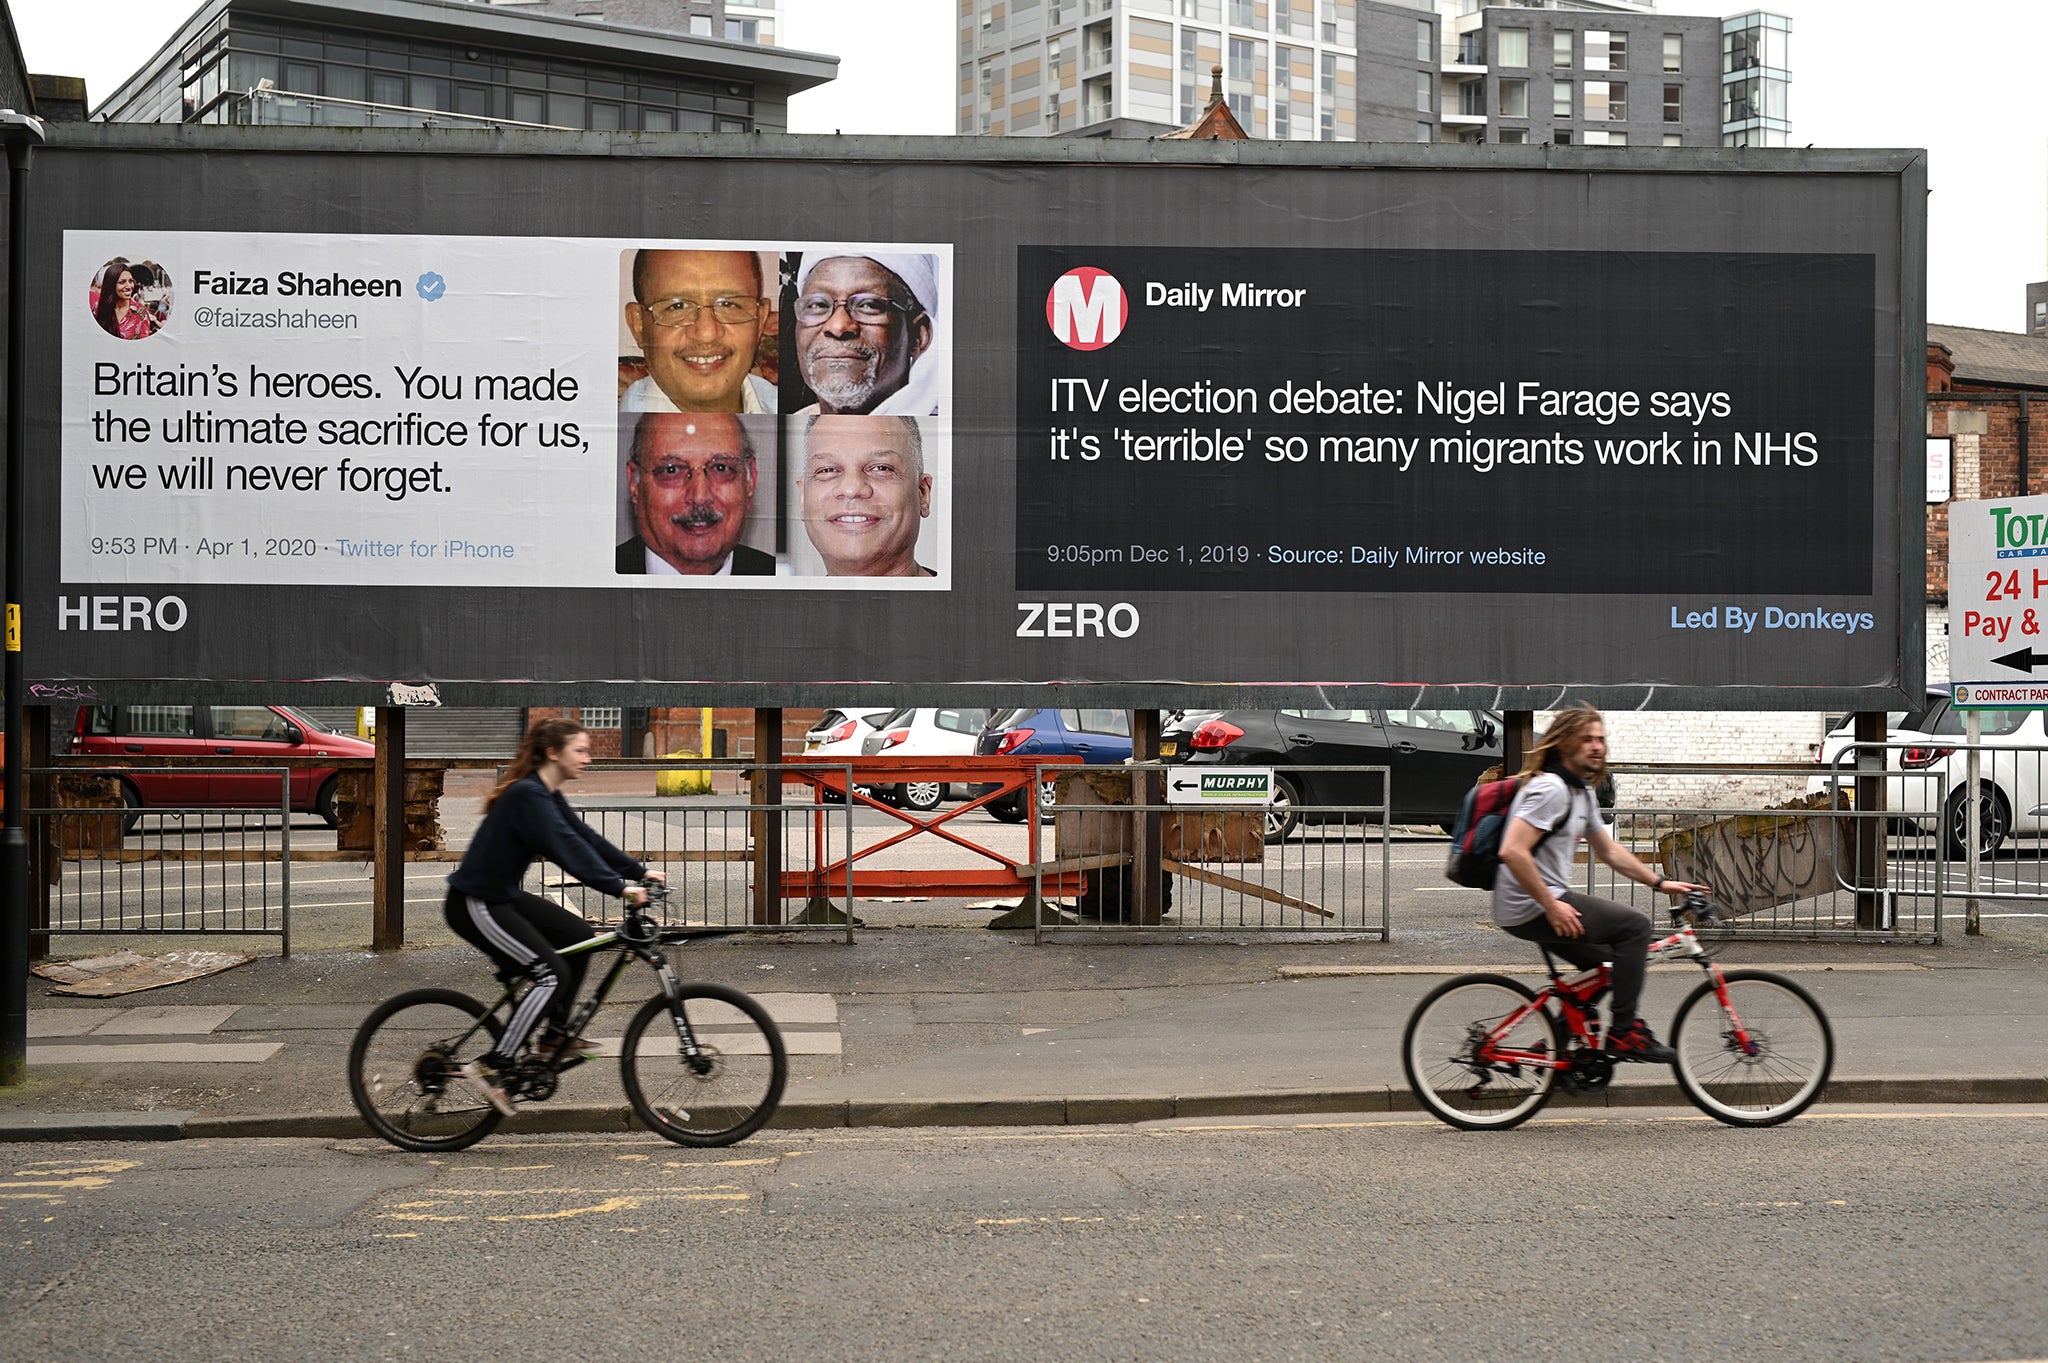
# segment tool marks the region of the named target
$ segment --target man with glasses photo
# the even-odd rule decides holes
[[[734,415],[649,412],[633,423],[630,460],[626,465],[627,492],[637,534],[616,547],[615,572],[621,575],[680,576],[772,576],[776,567],[773,555],[741,543],[758,479],[757,455],[745,420]]]
[[[938,414],[943,377],[936,365],[918,363],[933,346],[939,306],[937,258],[927,254],[853,253],[859,248],[828,248],[806,254],[792,311],[796,330],[795,353],[801,381],[816,400],[797,414],[933,416]]]
[[[646,360],[646,375],[629,385],[619,398],[622,412],[772,413],[777,409],[775,384],[751,372],[771,304],[765,294],[761,256],[745,251],[647,249],[632,252],[632,299],[624,307],[626,325]]]

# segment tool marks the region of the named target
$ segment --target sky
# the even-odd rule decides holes
[[[1793,18],[1791,115],[1796,146],[1926,148],[1929,154],[1929,321],[2013,332],[2024,328],[2024,285],[2048,278],[2048,128],[2038,96],[2036,54],[2048,49],[2048,4],[2040,0],[1954,0],[1932,9],[1921,0],[1762,0],[1727,5],[1727,14],[1763,7]],[[953,0],[781,0],[777,42],[841,57],[839,80],[791,101],[792,131],[942,135],[952,131]],[[198,3],[192,0],[9,0],[31,71],[85,76],[90,100],[100,100],[149,57]],[[1663,0],[1658,9],[1673,13],[1723,13],[1707,0]]]

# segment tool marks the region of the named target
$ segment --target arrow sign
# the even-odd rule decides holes
[[[2048,654],[2032,652],[2029,648],[2023,648],[1992,660],[1995,664],[2031,674],[2036,667],[2048,667]]]
[[[1168,803],[1179,805],[1212,805],[1263,806],[1269,803],[1272,795],[1272,769],[1268,767],[1245,767],[1230,766],[1192,773],[1174,773],[1168,781]]]

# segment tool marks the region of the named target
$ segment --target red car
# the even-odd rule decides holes
[[[307,715],[283,706],[99,705],[80,709],[72,749],[73,754],[102,757],[113,763],[130,756],[313,758],[322,757],[366,758],[375,755],[374,743],[332,730]],[[120,776],[125,803],[131,812],[123,825],[132,828],[141,811],[153,808],[230,807],[277,807],[277,777],[268,772],[190,772],[168,769],[137,769]],[[330,826],[335,825],[336,769],[304,766],[290,771],[290,807],[295,811],[316,813]]]

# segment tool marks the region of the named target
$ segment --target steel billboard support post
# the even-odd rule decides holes
[[[750,831],[753,837],[755,888],[752,920],[759,925],[780,924],[783,920],[781,895],[783,819],[777,807],[782,803],[783,712],[782,708],[757,708],[754,712],[755,765],[750,774]]]
[[[391,951],[403,949],[405,934],[405,711],[403,707],[383,706],[377,710],[373,784],[376,794],[374,846],[372,950]]]
[[[1164,886],[1162,867],[1163,815],[1158,807],[1164,801],[1163,773],[1158,770],[1161,715],[1156,708],[1131,711],[1133,762],[1139,764],[1153,764],[1153,770],[1141,765],[1133,772],[1132,802],[1140,810],[1134,815],[1133,860],[1133,881],[1125,901],[1133,906],[1133,916],[1138,923],[1152,925],[1161,922]]]
[[[1856,712],[1853,740],[1858,743],[1854,800],[1859,888],[1856,897],[1856,924],[1863,928],[1884,928],[1885,887],[1888,879],[1885,858],[1888,847],[1886,820],[1882,816],[1887,806],[1884,744],[1888,737],[1888,714],[1883,711]]]
[[[1508,710],[1503,716],[1502,753],[1502,777],[1511,776],[1519,773],[1526,754],[1534,745],[1534,712],[1527,710]]]
[[[1966,916],[1965,933],[1970,936],[1982,935],[1979,900],[1980,872],[1981,804],[1977,797],[1980,775],[1981,712],[1973,709],[1966,712],[1965,734],[1968,747],[1966,757]]]
[[[0,897],[4,897],[0,936],[0,1088],[25,1084],[27,1077],[27,985],[31,912],[24,808],[26,752],[25,679],[21,651],[22,629],[21,606],[25,576],[26,382],[27,184],[32,149],[44,139],[41,121],[11,110],[0,110],[0,137],[5,139],[9,169],[7,339],[8,358],[5,490],[5,639],[4,684],[5,698],[4,779],[0,779],[0,799],[4,799],[4,828],[0,828]]]
[[[54,780],[52,770],[51,708],[47,706],[30,706],[26,708],[27,760],[27,788],[25,809],[48,810],[54,807]],[[53,868],[59,866],[53,823],[45,819],[40,849],[31,858],[29,960],[45,959],[49,951],[49,926]]]

